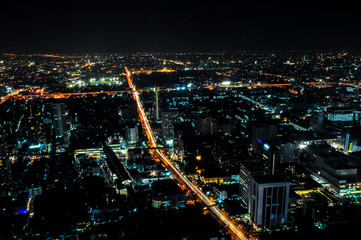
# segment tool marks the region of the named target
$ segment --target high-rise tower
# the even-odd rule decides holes
[[[157,121],[160,120],[159,111],[159,90],[157,86],[156,85],[154,89],[155,95],[155,101],[154,105],[155,104],[154,108],[155,114],[154,114]]]
[[[53,105],[53,115],[55,130],[55,136],[59,143],[61,144],[68,145],[69,141],[66,118],[65,105],[64,103],[58,103]]]

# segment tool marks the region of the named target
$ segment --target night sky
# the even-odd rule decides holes
[[[161,0],[133,0],[129,1],[113,0],[85,1],[58,1],[54,0],[44,1],[29,1],[3,0],[0,4],[0,52],[59,53],[129,52],[138,51],[183,51],[206,50],[286,50],[343,49],[361,50],[361,7],[350,1],[325,2],[315,1],[256,1],[236,1],[220,0],[216,1],[184,0],[165,1]]]

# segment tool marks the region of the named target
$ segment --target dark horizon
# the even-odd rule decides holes
[[[3,33],[0,39],[0,52],[25,53],[92,53],[105,52],[109,53],[126,52],[164,52],[209,51],[271,51],[304,50],[309,51],[321,49],[330,50],[360,50],[361,34],[359,30],[361,26],[361,20],[358,6],[350,1],[345,1],[339,4],[304,1],[295,1],[291,3],[280,1],[267,2],[263,1],[252,2],[226,1],[219,3],[200,1],[195,2],[186,0],[174,2],[145,0],[128,2],[120,2],[109,0],[101,2],[72,1],[53,2],[19,3],[15,4],[10,1],[5,1],[2,6],[3,12],[0,18],[0,25]]]
[[[231,54],[252,53],[303,53],[307,54],[324,53],[331,53],[342,52],[353,53],[357,54],[361,53],[361,49],[348,49],[344,48],[334,49],[328,48],[330,49],[268,49],[264,49],[260,50],[254,49],[246,49],[242,50],[238,49],[227,49],[223,50],[221,49],[217,50],[213,49],[188,50],[184,49],[177,50],[161,51],[152,50],[148,51],[144,50],[124,51],[106,51],[102,52],[90,51],[44,51],[46,50],[38,51],[6,51],[0,52],[0,54],[28,55],[66,55],[77,55],[81,56],[88,55],[96,55],[129,54],[172,54],[185,53],[190,54],[205,53],[227,53]]]

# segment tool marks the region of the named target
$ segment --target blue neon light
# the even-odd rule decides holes
[[[13,211],[13,212],[15,215],[22,214],[27,214],[27,210],[26,207],[17,207],[19,208],[15,208]]]

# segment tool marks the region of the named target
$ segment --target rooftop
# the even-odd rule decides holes
[[[288,182],[283,180],[281,177],[277,176],[261,175],[257,176],[253,176],[252,178],[259,184],[276,183],[287,183],[288,185]]]

